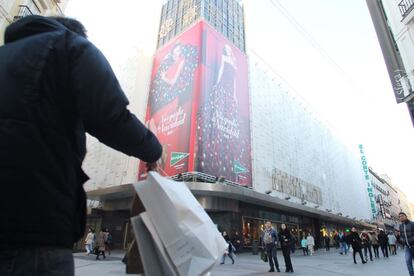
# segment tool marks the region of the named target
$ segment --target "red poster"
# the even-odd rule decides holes
[[[197,131],[196,170],[207,174],[225,178],[242,185],[251,186],[252,180],[250,120],[247,61],[246,55],[208,24],[203,22],[203,45],[201,93],[200,98]]]
[[[146,116],[146,124],[154,133],[158,138],[163,147],[163,154],[159,164],[160,173],[164,175],[175,175],[189,170],[189,166],[193,161],[193,147],[191,147],[192,130],[195,126],[192,113],[197,111],[193,108],[193,102],[194,94],[198,91],[199,83],[199,68],[200,52],[201,26],[197,24],[187,31],[157,51],[154,58],[148,104]],[[141,162],[138,179],[142,179],[146,177],[144,165]]]
[[[252,180],[249,96],[248,85],[247,60],[246,55],[204,21],[200,21],[157,52],[154,58],[146,120],[147,125],[157,136],[163,146],[163,154],[159,164],[161,174],[170,176],[185,172],[200,172],[218,177],[222,177],[245,186],[251,186]],[[141,164],[139,172],[139,180],[145,178],[145,168]]]

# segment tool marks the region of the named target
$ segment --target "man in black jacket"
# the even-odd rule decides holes
[[[405,245],[405,257],[407,266],[410,276],[414,276],[413,264],[412,263],[414,256],[414,222],[410,221],[407,216],[404,212],[400,212],[399,214],[399,218],[401,223],[399,227],[400,233],[400,237],[401,243]]]
[[[160,158],[162,149],[157,139],[127,108],[128,102],[108,62],[99,50],[86,39],[85,29],[78,21],[65,18],[49,18],[38,16],[28,16],[8,26],[5,33],[5,45],[0,48],[0,179],[2,197],[0,201],[0,219],[3,223],[0,229],[0,275],[57,275],[73,275],[73,259],[71,250],[74,242],[81,238],[85,230],[86,196],[82,185],[88,178],[80,168],[86,152],[86,131],[108,146],[152,164]]]
[[[389,257],[388,250],[389,241],[388,237],[385,233],[384,230],[380,230],[380,233],[378,235],[378,239],[381,249],[382,252],[384,257],[388,258]]]

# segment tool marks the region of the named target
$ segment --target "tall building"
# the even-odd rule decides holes
[[[399,222],[398,218],[398,214],[401,210],[399,196],[398,191],[390,184],[391,182],[389,178],[384,175],[379,175],[370,168],[369,171],[372,177],[372,184],[374,188],[375,200],[378,212],[377,214],[375,224],[380,228],[390,231],[398,228]]]
[[[414,35],[414,1],[408,0],[366,0],[382,51],[397,103],[406,103],[412,120],[414,124],[414,46],[413,33]]]
[[[404,212],[408,215],[409,219],[413,220],[414,218],[414,205],[409,199],[407,196],[401,189],[397,188],[396,187],[397,192],[398,192],[400,204],[399,203],[402,212]]]
[[[323,234],[332,235],[335,231],[348,229],[352,226],[371,229],[375,228],[374,221],[358,148],[345,142],[337,134],[290,91],[284,88],[283,82],[272,71],[256,52],[249,49],[249,21],[249,10],[236,0],[169,0],[160,7],[160,19],[158,31],[154,35],[157,45],[154,49],[152,68],[142,68],[139,73],[149,75],[147,108],[134,110],[139,114],[145,113],[143,120],[158,136],[163,146],[164,152],[159,164],[161,174],[186,183],[198,200],[221,230],[242,233],[244,247],[251,247],[257,242],[265,221],[270,220],[278,229],[282,223],[287,224],[297,238],[306,233],[311,232],[320,246]],[[125,246],[128,234],[129,205],[132,199],[133,189],[129,183],[145,177],[143,166],[134,168],[134,162],[128,163],[125,158],[113,159],[118,153],[104,149],[96,140],[89,149],[89,156],[85,161],[85,170],[92,178],[86,185],[91,211],[87,221],[90,226],[108,226],[114,234],[115,247]],[[129,94],[132,105],[143,95]]]
[[[25,16],[32,15],[39,15],[52,16],[63,15],[63,11],[67,4],[68,0],[0,0],[0,45],[2,45],[4,37],[4,31],[7,26],[14,21],[19,19]]]

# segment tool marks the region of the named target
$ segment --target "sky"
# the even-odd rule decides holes
[[[414,156],[414,129],[405,104],[396,104],[393,92],[372,22],[364,0],[244,0],[247,24],[251,27],[246,29],[247,48],[251,48],[270,64],[275,72],[284,79],[289,90],[297,94],[352,147],[360,144],[364,144],[369,165],[377,174],[386,174],[390,176],[394,185],[402,189],[414,204],[414,185],[412,185],[410,157]],[[118,1],[100,0],[70,0],[64,14],[81,20],[87,28],[90,40],[100,48],[116,71],[138,47],[150,53],[154,52],[156,43],[155,39],[151,34],[157,29],[160,15],[157,8],[162,0],[122,0]]]

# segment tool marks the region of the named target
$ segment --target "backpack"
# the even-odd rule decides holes
[[[263,240],[264,244],[269,244],[273,243],[272,231],[271,230],[269,231],[265,230]]]

